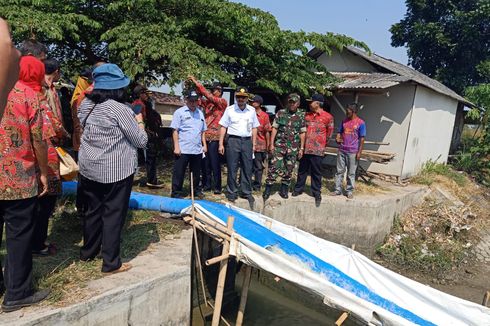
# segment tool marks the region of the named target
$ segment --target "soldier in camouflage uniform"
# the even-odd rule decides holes
[[[304,145],[306,128],[304,111],[298,109],[300,102],[300,95],[293,93],[288,96],[288,102],[287,109],[279,110],[272,125],[272,128],[270,151],[272,155],[272,159],[269,165],[265,188],[263,195],[264,200],[268,199],[270,195],[272,186],[279,174],[282,179],[279,195],[283,198],[288,198],[288,189],[290,184],[292,173],[296,165],[297,160],[302,158]]]

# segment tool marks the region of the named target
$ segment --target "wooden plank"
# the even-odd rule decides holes
[[[246,265],[244,280],[243,281],[241,297],[238,312],[236,321],[235,325],[237,326],[241,326],[243,324],[244,314],[245,311],[248,294],[251,277],[252,267],[248,265]]]
[[[336,326],[340,326],[344,323],[347,318],[348,318],[349,314],[348,312],[343,312],[342,314],[335,323]]]

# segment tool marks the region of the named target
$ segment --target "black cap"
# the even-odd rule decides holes
[[[222,90],[222,85],[218,82],[213,82],[213,84],[211,86],[211,90],[213,90],[217,89]]]
[[[235,96],[236,96],[248,97],[249,96],[248,89],[245,87],[240,86],[239,88],[238,86],[235,92]]]
[[[250,100],[251,103],[256,102],[258,102],[261,106],[263,103],[263,99],[260,95],[256,95],[251,99]]]
[[[311,98],[306,100],[306,101],[311,102],[316,101],[324,103],[322,102],[326,101],[324,100],[324,96],[322,94],[316,93],[318,94],[314,94]]]
[[[186,95],[186,98],[192,100],[197,100],[199,98],[199,94],[194,90],[190,90]]]

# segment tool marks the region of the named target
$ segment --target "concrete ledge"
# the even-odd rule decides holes
[[[352,201],[343,196],[334,197],[324,194],[321,206],[317,208],[314,203],[314,198],[305,194],[287,199],[282,199],[277,193],[270,197],[264,209],[262,199],[256,198],[256,211],[282,222],[291,225],[320,237],[350,247],[352,243],[356,245],[356,250],[368,256],[372,256],[376,248],[390,232],[394,218],[402,214],[411,207],[421,202],[428,191],[427,187],[410,185],[405,187],[391,186],[389,190],[385,193],[369,195],[357,195]],[[236,202],[237,206],[249,209],[248,201],[241,199]]]
[[[129,272],[109,276],[90,282],[87,287],[87,291],[94,293],[93,297],[71,306],[53,309],[47,306],[27,308],[19,311],[0,315],[0,324],[5,325],[104,325],[190,325],[192,230],[188,229],[172,237],[152,246],[146,251],[131,261],[133,267]]]

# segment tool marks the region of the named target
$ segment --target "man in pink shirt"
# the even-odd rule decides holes
[[[366,134],[366,129],[365,122],[357,116],[359,105],[358,103],[351,103],[346,109],[346,117],[341,124],[335,140],[339,145],[339,149],[337,159],[337,171],[335,179],[335,191],[331,193],[333,196],[342,195],[342,183],[344,174],[347,169],[347,179],[346,194],[347,198],[352,199],[355,185],[355,176],[358,164],[362,151]]]

